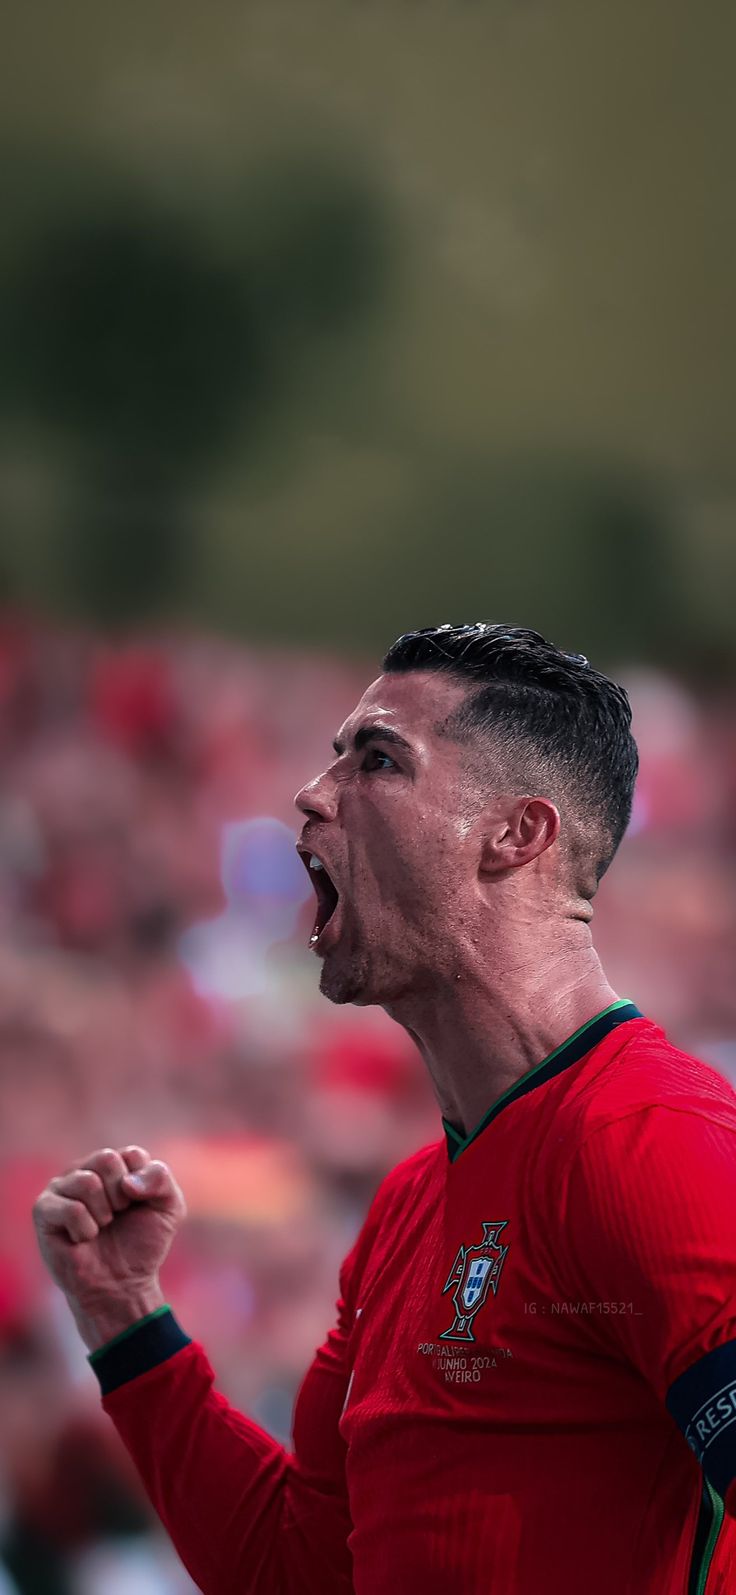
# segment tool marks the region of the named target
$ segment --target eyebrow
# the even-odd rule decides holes
[[[412,746],[402,735],[392,728],[378,724],[364,725],[356,732],[353,741],[354,751],[358,752],[370,741],[379,740],[401,748],[410,753],[414,752]],[[333,741],[333,748],[337,755],[341,756],[346,750],[346,744],[343,739],[336,737]]]

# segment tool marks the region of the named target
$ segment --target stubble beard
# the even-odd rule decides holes
[[[367,1006],[377,1001],[376,997],[370,994],[372,972],[375,960],[371,958],[370,948],[361,934],[353,935],[353,925],[344,924],[343,931],[338,944],[324,956],[320,978],[319,991],[334,1005],[358,1004]]]
[[[369,963],[364,955],[354,953],[341,960],[339,956],[340,948],[335,948],[332,953],[325,954],[321,972],[319,988],[321,993],[331,1002],[336,1005],[343,1005],[368,1000],[362,995],[367,991],[369,976]]]
[[[407,987],[406,971],[395,956],[387,955],[385,945],[373,949],[363,943],[360,947],[346,947],[341,944],[325,955],[320,977],[319,991],[335,1005],[384,1006],[391,1001],[398,1001],[406,995]]]

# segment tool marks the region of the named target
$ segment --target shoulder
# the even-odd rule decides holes
[[[663,1140],[689,1122],[695,1134],[697,1124],[706,1121],[726,1134],[736,1132],[736,1094],[728,1081],[709,1064],[672,1044],[662,1029],[646,1018],[621,1027],[618,1046],[597,1059],[594,1052],[569,1097],[561,1104],[554,1121],[568,1153],[581,1147],[593,1137],[612,1142],[630,1119],[645,1116],[655,1124]]]
[[[736,1094],[728,1081],[704,1061],[673,1045],[660,1027],[645,1019],[621,1027],[616,1048],[595,1050],[582,1067],[547,1124],[539,1173],[547,1180],[550,1196],[566,1188],[574,1170],[586,1185],[602,1183],[634,1200],[638,1186],[645,1194],[662,1169],[680,1166],[684,1185],[702,1184],[708,1171],[730,1182],[729,1168],[736,1169]]]
[[[438,1165],[439,1160],[447,1156],[445,1143],[435,1142],[420,1149],[398,1164],[381,1182],[369,1211],[369,1218],[374,1214],[381,1220],[386,1214],[412,1200],[419,1188],[425,1186],[429,1175]]]
[[[436,1142],[419,1150],[400,1163],[383,1179],[374,1196],[352,1250],[343,1266],[343,1289],[348,1289],[348,1282],[353,1286],[360,1277],[382,1231],[400,1219],[403,1211],[415,1203],[418,1191],[426,1188],[428,1180],[446,1153],[444,1143]]]

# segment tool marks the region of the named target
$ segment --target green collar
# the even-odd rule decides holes
[[[591,1050],[614,1028],[630,1019],[644,1017],[629,999],[619,999],[587,1022],[543,1060],[527,1072],[495,1101],[472,1132],[466,1137],[443,1117],[443,1123],[450,1161],[455,1162],[462,1152],[480,1135],[505,1107],[577,1062]]]

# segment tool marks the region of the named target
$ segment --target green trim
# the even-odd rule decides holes
[[[451,1136],[461,1148],[464,1143],[464,1139],[460,1132],[451,1124],[447,1121],[443,1119],[443,1125],[447,1135]]]
[[[624,1007],[632,1007],[631,999],[623,998],[617,1000],[593,1016],[541,1061],[527,1071],[494,1101],[470,1134],[464,1137],[448,1120],[442,1120],[446,1136],[456,1142],[450,1152],[452,1163],[473,1142],[502,1107],[516,1095],[525,1094],[529,1087],[529,1083],[569,1048],[592,1026],[608,1015]]]
[[[707,1479],[704,1479],[704,1496],[706,1488],[710,1498],[710,1505],[712,1516],[708,1537],[697,1574],[697,1581],[695,1585],[694,1595],[705,1595],[706,1586],[718,1537],[722,1526],[725,1510],[724,1501]]]
[[[91,1364],[101,1357],[113,1347],[125,1340],[139,1329],[143,1325],[161,1316],[166,1312],[171,1312],[170,1304],[164,1304],[151,1313],[138,1320],[109,1341],[89,1354],[87,1359]]]

